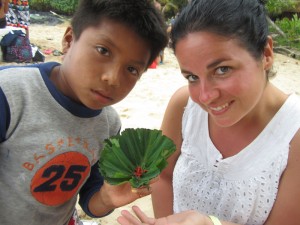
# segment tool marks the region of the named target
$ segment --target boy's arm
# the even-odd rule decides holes
[[[92,167],[90,176],[79,192],[79,203],[82,208],[87,215],[94,218],[97,218],[105,216],[112,212],[114,209],[128,204],[140,198],[150,194],[152,190],[145,187],[132,190],[131,186],[129,182],[119,185],[111,185],[105,182],[99,171],[98,166],[98,161]]]
[[[10,109],[5,95],[0,86],[0,143],[4,141],[6,136],[6,133],[10,123]]]
[[[140,197],[137,193],[133,193],[131,190],[130,184],[128,183],[121,185],[115,186],[107,184],[104,180],[103,176],[100,174],[98,166],[98,161],[92,166],[90,176],[81,189],[79,193],[79,204],[85,213],[89,216],[93,218],[98,218],[103,217],[109,214],[116,208],[125,205],[135,200]]]
[[[96,217],[100,217],[104,216],[108,214],[115,209],[128,204],[140,198],[150,194],[152,190],[147,187],[142,187],[135,189],[132,188],[129,182],[124,183],[119,185],[111,185],[104,181],[103,185],[98,192],[95,192],[90,199],[88,204],[88,208],[91,213]]]
[[[92,167],[90,176],[86,182],[81,189],[79,193],[79,204],[83,210],[88,216],[93,217],[101,217],[92,214],[89,209],[89,202],[93,195],[100,190],[103,185],[104,181],[104,180],[99,171],[98,166],[98,160]],[[104,213],[103,217],[104,216],[108,214],[109,213]]]

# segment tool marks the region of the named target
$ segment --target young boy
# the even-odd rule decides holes
[[[62,64],[52,62],[19,67],[5,67],[0,70],[0,188],[0,224],[51,225],[67,225],[75,209],[76,198],[79,192],[80,197],[79,202],[85,212],[92,217],[104,216],[117,207],[125,205],[150,192],[147,188],[132,192],[129,184],[111,186],[104,182],[98,170],[99,151],[103,148],[103,140],[118,133],[121,125],[119,117],[111,105],[121,101],[132,89],[143,73],[166,45],[168,40],[165,31],[164,22],[160,14],[148,0],[82,0],[62,39],[64,56]]]

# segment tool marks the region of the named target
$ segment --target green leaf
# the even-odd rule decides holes
[[[167,137],[159,130],[154,130],[143,128],[132,129],[134,128],[129,128],[124,130],[121,134],[110,138],[105,141],[104,149],[101,153],[99,161],[99,169],[105,180],[112,185],[118,185],[128,181],[134,189],[143,186],[148,186],[151,179],[156,178],[167,165],[167,158],[176,151],[176,147],[172,140]]]

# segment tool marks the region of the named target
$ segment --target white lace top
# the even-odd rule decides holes
[[[175,167],[173,177],[174,199],[174,213],[191,209],[197,210],[203,213],[217,216],[221,219],[241,224],[254,225],[263,225],[268,216],[276,198],[279,180],[282,173],[286,169],[290,141],[300,127],[300,101],[297,95],[291,95],[260,135],[251,143],[236,155],[223,159],[220,153],[213,144],[209,136],[208,129],[208,114],[190,99],[183,115],[183,142],[180,156]]]

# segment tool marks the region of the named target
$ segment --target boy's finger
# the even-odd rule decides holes
[[[152,193],[152,190],[150,186],[148,187],[133,188],[131,189],[132,193],[136,193],[139,198],[149,195]]]

